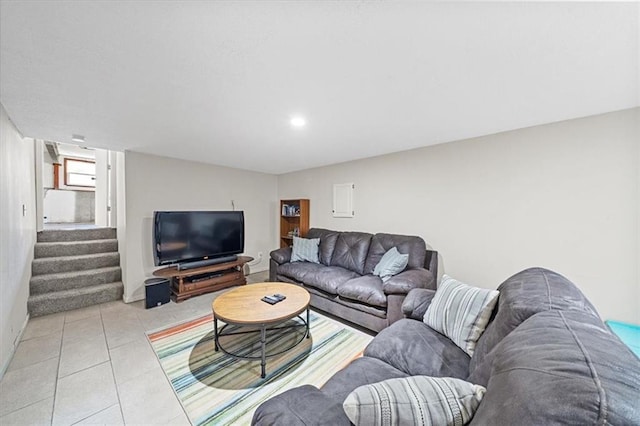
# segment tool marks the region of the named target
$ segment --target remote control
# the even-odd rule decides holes
[[[264,296],[261,300],[269,304],[273,305],[279,302],[278,301],[278,300],[273,298],[269,296]]]

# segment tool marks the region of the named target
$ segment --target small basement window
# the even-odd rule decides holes
[[[64,177],[64,184],[67,186],[90,187],[95,188],[95,161],[89,160],[84,160],[69,158],[65,158],[64,163],[65,174]]]

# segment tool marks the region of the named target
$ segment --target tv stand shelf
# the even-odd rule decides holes
[[[154,276],[166,278],[170,279],[171,283],[172,298],[177,302],[202,294],[219,290],[227,287],[246,284],[246,280],[243,268],[244,264],[253,260],[253,258],[248,256],[238,256],[237,260],[213,265],[183,270],[178,270],[176,266],[159,269],[153,272]],[[209,273],[211,278],[206,278]]]

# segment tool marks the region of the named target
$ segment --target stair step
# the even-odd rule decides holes
[[[48,274],[33,276],[30,281],[30,294],[33,295],[51,292],[92,286],[121,281],[121,268],[117,266],[103,268]]]
[[[43,294],[33,295],[28,298],[28,310],[31,317],[72,310],[88,306],[104,303],[121,299],[123,292],[123,286],[122,282],[113,282],[105,284],[83,288],[58,291]]]
[[[34,256],[36,259],[41,258],[67,256],[91,254],[113,252],[117,252],[118,248],[118,241],[115,239],[102,239],[100,240],[74,241],[56,242],[36,242],[34,249]]]
[[[34,259],[32,263],[32,276],[48,274],[54,274],[62,272],[79,271],[114,266],[119,266],[119,253],[102,253],[74,256],[50,257],[46,258]]]
[[[100,240],[103,239],[116,239],[117,237],[115,228],[93,228],[89,229],[65,230],[45,230],[37,233],[37,242],[52,242],[75,241]]]

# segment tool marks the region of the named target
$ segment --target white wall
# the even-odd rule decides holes
[[[94,223],[96,211],[95,199],[96,195],[93,191],[64,190],[46,189],[44,192],[43,213],[44,211],[45,223]]]
[[[113,162],[111,162],[113,176],[115,177],[115,196],[111,195],[112,207],[115,212],[115,223],[110,224],[111,227],[115,226],[117,231],[118,246],[118,250],[120,257],[120,264],[122,271],[122,278],[123,284],[127,281],[125,275],[128,270],[127,254],[127,238],[126,217],[127,213],[126,208],[126,191],[125,187],[126,183],[125,174],[125,156],[124,152],[115,152],[111,151]],[[127,300],[126,292],[122,297]],[[127,288],[125,284],[125,292]]]
[[[38,140],[37,142],[42,146],[38,149],[41,151],[40,155],[43,159],[42,164],[42,188],[54,188],[54,171],[53,162],[42,141]]]
[[[112,227],[117,227],[118,207],[118,199],[121,198],[124,200],[124,188],[122,188],[122,194],[120,194],[119,186],[119,174],[118,165],[119,161],[122,161],[122,180],[121,184],[124,185],[124,152],[108,151],[108,163],[107,176],[108,180],[107,189],[107,205],[108,209],[107,218],[107,226]]]
[[[95,202],[94,206],[95,210],[94,217],[96,226],[105,227],[108,225],[108,213],[107,209],[108,203],[109,182],[108,169],[108,155],[109,151],[100,149],[94,149],[95,155],[96,176],[95,183]]]
[[[639,182],[640,108],[534,127],[278,176],[278,198],[309,198],[311,205],[311,226],[334,229],[415,234],[421,236],[440,253],[447,273],[471,284],[494,289],[510,275],[530,266],[544,266],[565,275],[579,286],[596,306],[603,317],[640,323],[640,294],[638,232],[640,208]],[[354,219],[332,218],[332,184],[355,182]]]
[[[131,152],[125,152],[126,217],[125,224],[118,223],[119,228],[124,227],[126,235],[125,262],[123,266],[124,297],[126,302],[144,298],[144,281],[154,270],[152,251],[152,224],[153,212],[157,210],[232,210],[232,199],[237,210],[243,210],[245,215],[245,254],[257,258],[258,251],[264,254],[262,263],[251,267],[252,272],[268,269],[268,253],[276,247],[277,179],[275,175],[247,171],[188,161]]]
[[[47,179],[45,173],[51,173],[51,177],[50,181],[52,185],[53,179],[52,171],[50,172],[47,170],[53,170],[51,164],[47,164],[45,160],[45,151],[46,149],[43,141],[39,139],[34,139],[34,146],[35,190],[36,230],[37,232],[42,231],[44,227],[44,199],[45,187],[47,187]],[[50,157],[47,152],[46,157]]]
[[[34,142],[30,139],[24,139],[10,120],[3,106],[0,104],[0,192],[1,196],[0,209],[0,286],[2,297],[0,297],[0,377],[4,374],[15,348],[14,343],[19,336],[27,320],[27,300],[29,293],[29,282],[31,275],[31,265],[36,234],[35,229],[35,165]]]

